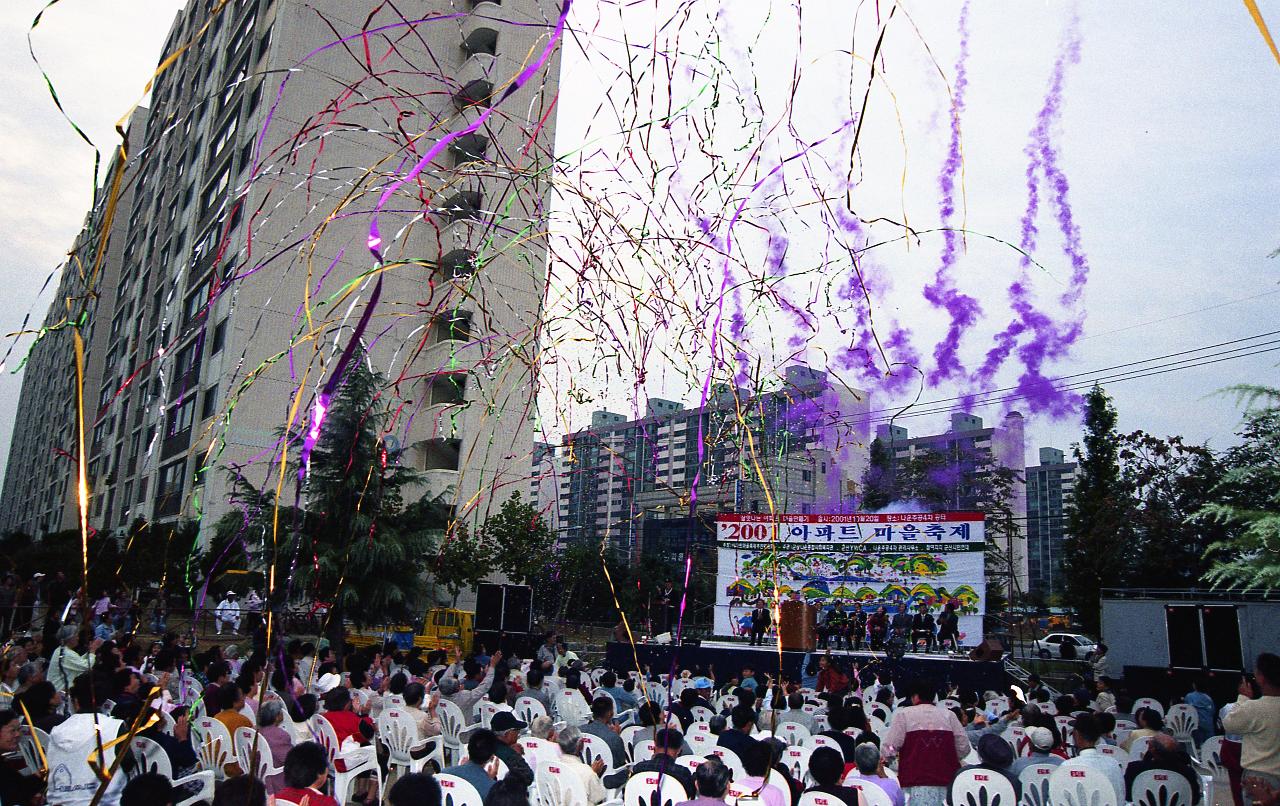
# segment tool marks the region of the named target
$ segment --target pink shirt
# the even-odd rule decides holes
[[[896,755],[902,748],[907,733],[913,731],[948,731],[954,734],[957,758],[963,760],[972,748],[963,728],[954,714],[949,710],[934,704],[924,704],[900,708],[896,711],[882,742],[882,755],[886,758]]]

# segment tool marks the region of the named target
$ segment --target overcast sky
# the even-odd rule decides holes
[[[1280,260],[1267,257],[1280,246],[1280,177],[1274,148],[1280,127],[1280,71],[1241,3],[1032,2],[975,2],[970,23],[970,85],[964,122],[968,226],[1016,241],[1025,192],[1020,180],[1026,161],[1022,153],[1064,31],[1077,16],[1082,60],[1068,71],[1059,142],[1084,245],[1093,269],[1085,294],[1086,333],[1069,358],[1052,366],[1057,374],[1077,373],[1274,330]],[[28,309],[38,323],[50,300],[37,292],[72,241],[90,201],[92,153],[58,115],[25,46],[30,19],[46,0],[9,0],[0,27],[0,65],[6,78],[0,110],[0,274],[8,295],[0,317],[5,333],[17,328]],[[175,11],[184,4],[175,0],[64,1],[48,12],[34,41],[67,109],[105,150],[115,143],[112,127],[136,99],[152,70]],[[1232,382],[1278,383],[1275,353],[1114,385],[1121,426],[1227,445],[1239,420],[1236,404],[1213,393]],[[921,50],[903,39],[887,39],[885,62],[912,144],[907,202],[917,226],[936,225],[936,177],[946,145],[946,96]],[[569,44],[561,84],[558,150],[563,153],[586,134],[611,75]],[[958,3],[906,3],[938,62],[950,73],[956,57]],[[1016,263],[974,243],[961,270],[984,295],[1007,284]],[[1029,425],[1028,459],[1039,445],[1065,447],[1078,435],[1078,422],[1036,417]],[[0,449],[7,452],[21,377],[7,373],[0,380]],[[589,4],[579,3],[580,40],[603,53],[610,31]],[[824,17],[850,5],[806,1],[806,32],[821,39]],[[882,260],[889,270],[918,271],[930,261],[889,253]],[[910,320],[922,310],[908,281],[894,311]],[[647,391],[688,398],[689,390],[657,373]],[[766,47],[753,64],[763,73],[796,61],[783,47],[774,65]],[[1003,325],[1003,296],[982,296],[984,307]],[[1280,30],[1280,0],[1260,4],[1274,31]],[[598,402],[625,409],[629,398],[601,389]],[[927,420],[908,424],[917,434],[941,425]],[[1063,260],[1049,255],[1046,267],[1065,276]],[[877,130],[888,153],[898,134]],[[924,398],[949,397],[953,390],[927,390]],[[980,338],[966,349],[978,356],[987,344]],[[730,13],[747,0],[724,2]]]

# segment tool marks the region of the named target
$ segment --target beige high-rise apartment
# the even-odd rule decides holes
[[[550,182],[559,58],[551,43],[561,5],[553,0],[408,0],[392,3],[362,0],[191,0],[175,21],[161,59],[192,43],[156,82],[141,142],[133,152],[131,198],[120,211],[122,245],[115,280],[103,288],[95,315],[99,331],[110,328],[100,380],[86,395],[103,402],[94,421],[112,424],[93,442],[91,524],[114,530],[141,518],[155,523],[199,517],[205,537],[228,507],[228,468],[238,469],[255,487],[276,487],[282,428],[313,425],[317,398],[372,305],[360,342],[368,365],[389,379],[385,397],[397,413],[386,443],[404,462],[426,472],[426,494],[445,496],[463,520],[481,519],[489,508],[528,484],[532,456],[538,322],[546,274],[546,201]],[[382,263],[367,248],[376,210]],[[417,163],[447,140],[451,140],[414,176]],[[19,420],[15,434],[38,427]],[[5,511],[13,510],[6,484]]]

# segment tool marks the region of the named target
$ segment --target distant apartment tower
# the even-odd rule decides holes
[[[1062,574],[1063,542],[1068,530],[1067,517],[1065,513],[1073,498],[1077,464],[1065,461],[1064,451],[1043,446],[1039,451],[1039,465],[1026,468],[1026,519],[1028,554],[1029,588],[1031,593],[1045,600],[1060,596],[1065,589]]]
[[[91,453],[107,443],[120,429],[126,417],[100,416],[109,406],[112,389],[104,389],[103,377],[113,359],[112,346],[128,323],[102,315],[118,285],[121,256],[127,244],[123,211],[131,208],[137,172],[120,160],[118,150],[61,270],[56,293],[41,326],[45,330],[32,349],[25,366],[0,504],[0,529],[35,536],[79,528],[78,478],[79,436],[76,363],[73,331],[78,329],[84,344],[83,390],[85,439]],[[131,118],[127,132],[129,153],[134,153],[140,144],[148,110],[140,108]],[[108,217],[111,189],[119,176],[120,182],[113,218]],[[97,465],[87,466],[89,480],[99,476]]]
[[[532,405],[539,316],[546,275],[546,200],[555,128],[558,51],[476,131],[454,139],[423,171],[387,199],[378,221],[383,261],[377,267],[367,247],[372,216],[382,195],[440,141],[471,126],[547,47],[561,7],[555,0],[417,0],[406,6],[367,0],[191,0],[176,18],[161,56],[167,57],[197,38],[154,83],[151,114],[129,164],[136,178],[132,199],[121,205],[116,280],[103,284],[95,325],[115,334],[90,394],[106,427],[91,446],[92,525],[113,530],[140,518],[155,523],[200,517],[204,534],[229,510],[229,470],[260,488],[275,490],[282,431],[290,419],[299,433],[314,423],[316,395],[334,371],[379,280],[383,291],[362,339],[368,364],[389,377],[383,398],[398,415],[384,442],[390,457],[425,473],[424,494],[444,497],[463,519],[478,520],[496,503],[527,484],[533,453]]]
[[[948,499],[943,506],[950,510],[980,510],[979,492],[973,482],[987,464],[995,464],[1021,473],[1025,465],[1025,441],[1023,416],[1014,410],[1006,415],[998,425],[986,428],[981,417],[960,413],[951,414],[951,429],[941,434],[911,437],[905,427],[894,425],[879,425],[876,436],[890,453],[897,473],[902,473],[904,460],[929,452],[944,457],[951,485]],[[1025,535],[1019,523],[1013,523],[1015,532],[1011,555],[1017,590],[1025,591],[1028,583]],[[1022,513],[1026,505],[1026,487],[1021,477],[1013,486],[1013,495],[1009,505],[1013,513]]]
[[[800,366],[786,367],[778,389],[753,395],[745,390],[718,385],[705,406],[687,409],[679,402],[649,398],[644,418],[636,419],[605,411],[594,412],[590,426],[565,437],[557,459],[559,536],[566,541],[609,539],[614,546],[630,553],[638,550],[645,521],[685,518],[691,513],[742,512],[813,513],[842,510],[852,502],[867,459],[866,421],[869,405],[866,393],[834,385],[823,372]]]

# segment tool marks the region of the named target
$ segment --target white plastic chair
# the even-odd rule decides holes
[[[399,769],[406,773],[422,772],[429,761],[434,761],[439,769],[444,769],[443,742],[439,736],[422,739],[412,715],[397,708],[384,708],[377,721],[378,738],[388,750],[387,764],[389,773]],[[429,747],[429,752],[421,752]]]
[[[891,719],[891,712],[889,708],[880,702],[875,702],[866,708],[866,714],[869,720],[873,718],[877,719],[884,724],[888,724]]]
[[[781,763],[785,766],[795,780],[809,782],[809,762],[814,749],[801,746],[788,746],[782,753]]]
[[[1225,740],[1225,736],[1211,736],[1202,743],[1198,751],[1198,760],[1213,774],[1214,778],[1225,777],[1227,773],[1226,769],[1223,765],[1221,755],[1222,745]]]
[[[19,742],[19,751],[26,766],[26,774],[33,775],[39,772],[43,766],[40,761],[40,756],[36,746],[36,739],[47,757],[50,745],[50,738],[48,733],[39,728],[24,726]]]
[[[687,800],[687,796],[682,785],[670,775],[661,775],[657,772],[650,771],[632,775],[628,780],[623,791],[622,802],[626,806],[673,806],[677,803]],[[656,792],[658,797],[653,799]]]
[[[715,716],[715,712],[711,709],[705,706],[699,705],[695,705],[690,710],[696,723],[709,723],[711,719]]]
[[[1116,793],[1109,780],[1102,772],[1087,768],[1058,766],[1049,778],[1049,802],[1054,806],[1122,806],[1117,801]]]
[[[532,736],[522,736],[516,741],[524,750],[524,759],[531,769],[536,769],[540,762],[557,760],[560,756],[558,744]]]
[[[498,704],[488,700],[480,700],[475,707],[475,714],[478,718],[477,720],[485,729],[489,728],[493,717],[499,712],[512,710],[506,706]]]
[[[1154,710],[1163,717],[1165,713],[1165,708],[1158,700],[1148,697],[1143,697],[1134,701],[1133,708],[1133,713],[1137,714],[1137,711],[1143,708],[1150,708]]]
[[[526,695],[522,695],[517,698],[514,709],[515,715],[518,720],[530,725],[534,719],[540,716],[547,716],[546,709],[540,701],[531,696]]]
[[[954,806],[1016,806],[1018,798],[1012,783],[1004,776],[992,771],[983,769],[969,769],[958,772],[951,785],[949,802]]]
[[[1138,775],[1132,784],[1132,806],[1193,806],[1193,790],[1188,780],[1179,773],[1166,770],[1146,770]]]
[[[714,755],[718,758],[732,771],[733,779],[740,780],[746,777],[745,767],[737,754],[726,747],[716,746],[709,751],[708,756]]]
[[[664,686],[658,683],[648,683],[648,689],[649,697],[660,705],[664,710],[668,707],[670,699],[668,691]]]
[[[308,723],[317,742],[325,749],[330,766],[334,798],[341,804],[347,803],[357,777],[366,773],[372,773],[375,779],[378,791],[382,792],[382,778],[381,769],[377,761],[376,750],[373,746],[362,746],[342,753],[332,725],[321,715],[317,714],[310,719]],[[338,770],[338,762],[342,762],[343,770]]]
[[[483,799],[476,788],[469,782],[462,778],[449,774],[439,774],[434,776],[441,789],[443,806],[483,806]]]
[[[754,806],[766,800],[762,797],[758,800],[752,796],[757,789],[752,786],[746,786],[736,781],[731,781],[728,787],[725,800],[727,804],[738,804],[739,798],[743,798],[745,803],[749,803]],[[776,790],[780,795],[784,806],[791,806],[791,795],[789,787],[779,774],[776,779],[772,777],[764,783],[764,788]]]
[[[635,743],[632,749],[632,761],[637,763],[652,759],[656,753],[656,745],[654,740],[650,739],[643,739]]]
[[[844,780],[844,785],[858,789],[862,795],[865,806],[893,806],[893,801],[883,789],[874,783],[851,774]],[[834,805],[838,806],[838,801],[833,801]]]
[[[1193,707],[1184,703],[1172,705],[1164,719],[1165,727],[1179,743],[1183,744],[1190,750],[1194,750],[1194,743],[1193,734],[1199,727],[1199,715]]]
[[[887,733],[888,727],[886,723],[880,718],[874,715],[869,714],[866,718],[868,727],[872,733],[881,738]]]
[[[636,742],[644,738],[646,734],[651,738],[655,731],[652,727],[634,725],[622,729],[619,735],[627,752],[628,759],[634,760],[633,756],[634,746]]]
[[[1047,702],[1037,703],[1042,713],[1052,716],[1056,716],[1058,713],[1056,705],[1051,701],[1045,701]]]
[[[584,785],[578,777],[562,767],[559,761],[539,763],[535,773],[535,786],[540,806],[579,806],[588,802]]]
[[[829,747],[839,751],[841,750],[839,743],[833,738],[819,734],[813,734],[801,744],[802,746],[812,750],[821,747]]]
[[[1057,765],[1041,764],[1033,764],[1024,768],[1019,776],[1022,790],[1021,806],[1050,806],[1049,795],[1049,781],[1052,774],[1057,769]]]
[[[693,753],[703,757],[707,756],[718,741],[718,737],[710,732],[704,733],[695,732],[686,737],[686,742]]]
[[[263,739],[256,729],[240,727],[235,730],[234,739],[237,761],[242,771],[261,780],[283,773],[283,764],[276,766],[271,749],[267,741]]]
[[[725,711],[730,711],[739,704],[739,699],[735,694],[727,693],[720,697],[716,707],[722,712]]]
[[[845,802],[837,796],[814,792],[805,792],[797,802],[797,806],[843,806]],[[891,802],[886,800],[889,806],[892,806]],[[867,806],[871,806],[868,801]]]
[[[590,710],[581,693],[574,689],[566,689],[556,694],[553,703],[559,719],[573,726],[581,726],[590,720]]]
[[[461,733],[467,727],[467,723],[460,707],[448,700],[441,699],[437,705],[437,716],[441,725],[441,736],[446,765],[454,764],[461,758],[463,749]]]
[[[225,765],[236,762],[234,742],[223,722],[207,717],[201,717],[190,721],[190,738],[201,768],[214,774],[215,780],[223,780],[226,776]]]
[[[617,774],[625,765],[626,759],[614,759],[612,752],[607,742],[602,737],[583,733],[580,755],[589,766],[597,760],[602,760],[604,764],[604,770],[601,777],[606,778]]]
[[[1114,759],[1122,768],[1127,767],[1128,763],[1132,760],[1130,754],[1121,747],[1113,745],[1098,744],[1095,749],[1101,754]]]
[[[674,763],[685,767],[691,773],[695,772],[698,767],[708,759],[704,756],[698,755],[684,755],[676,758]]]
[[[203,801],[211,801],[214,793],[215,777],[211,771],[202,771],[180,778],[175,778],[167,755],[161,746],[147,737],[135,736],[130,743],[130,751],[141,772],[155,772],[170,780],[176,791],[191,785],[199,788],[182,800],[176,802],[175,806],[186,806]]]
[[[1134,759],[1140,759],[1145,755],[1148,747],[1153,737],[1149,736],[1143,736],[1133,740],[1128,750],[1129,756]]]
[[[811,734],[808,728],[798,723],[792,722],[782,722],[778,726],[775,732],[779,739],[786,741],[788,745],[801,745]]]

